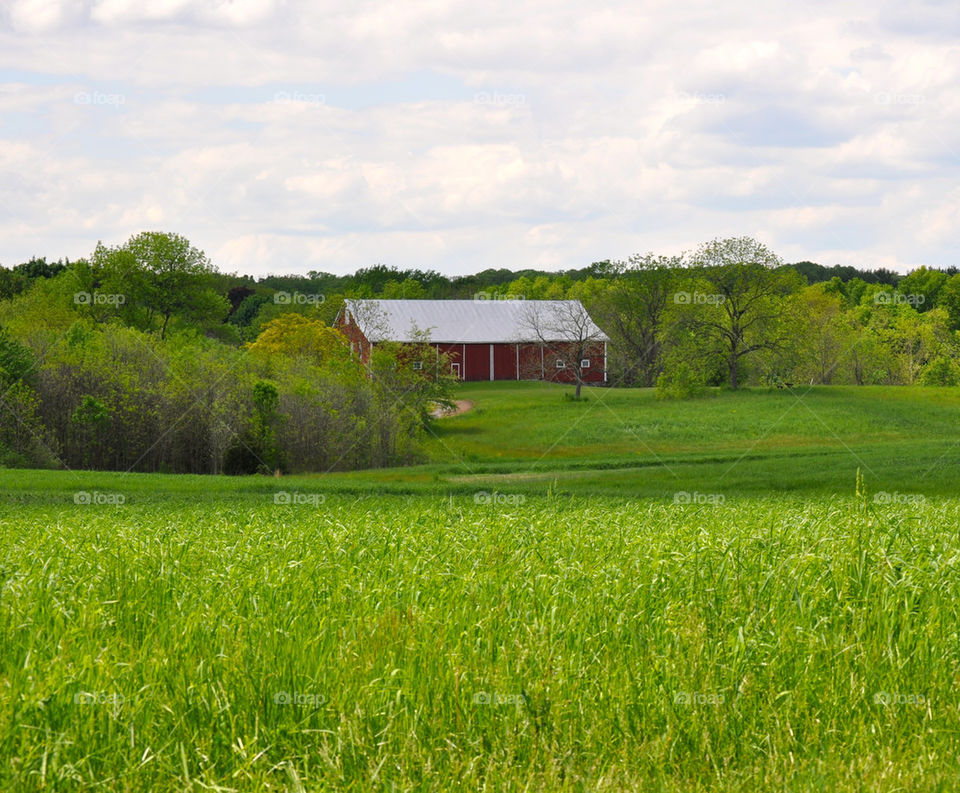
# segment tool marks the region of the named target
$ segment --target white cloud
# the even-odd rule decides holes
[[[433,0],[390,6],[337,1],[301,5],[274,0],[156,0],[14,0],[0,16],[0,83],[0,261],[10,264],[34,254],[84,256],[98,240],[118,242],[142,229],[160,227],[186,234],[222,267],[253,273],[316,269],[344,272],[376,262],[462,272],[490,267],[576,267],[638,251],[675,252],[716,236],[754,233],[787,258],[899,267],[954,264],[960,117],[956,13],[930,4],[907,16],[893,2],[774,6],[753,1],[725,8],[690,2],[621,3],[590,8],[572,0],[502,0],[474,7]]]

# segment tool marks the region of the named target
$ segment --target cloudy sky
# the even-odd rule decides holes
[[[680,0],[592,4],[577,0],[488,0],[482,3],[417,0],[395,3],[247,0],[7,0],[0,5],[0,263],[9,266],[34,255],[81,257],[100,240],[116,245],[140,230],[177,231],[207,252],[221,270],[258,274],[322,270],[339,273],[378,263],[459,274],[491,267],[562,269],[638,252],[679,253],[716,236],[752,235],[787,259],[895,268],[957,265],[957,225],[960,202],[960,3],[883,0],[721,3]]]

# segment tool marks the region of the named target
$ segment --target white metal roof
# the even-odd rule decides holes
[[[540,334],[545,340],[554,341],[568,340],[580,333],[591,340],[604,341],[610,340],[590,319],[579,300],[416,300],[348,299],[345,306],[367,338],[373,342],[388,340],[402,342],[414,341],[414,329],[429,333],[429,341],[443,343],[499,343],[534,342],[538,340],[533,323],[540,329]]]

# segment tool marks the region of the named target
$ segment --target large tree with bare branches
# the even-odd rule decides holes
[[[585,376],[584,362],[598,345],[603,343],[607,337],[593,321],[581,302],[577,300],[558,300],[554,301],[529,301],[525,304],[520,324],[526,338],[518,341],[535,341],[553,358],[562,362],[562,368],[573,374],[575,387],[575,398],[579,399]]]

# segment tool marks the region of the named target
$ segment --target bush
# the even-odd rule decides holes
[[[921,374],[921,384],[929,386],[956,386],[960,380],[960,373],[958,373],[958,368],[955,362],[949,358],[945,357],[940,357],[929,362]]]
[[[657,379],[656,392],[657,399],[686,399],[704,395],[705,387],[701,379],[687,363],[682,361],[661,373]]]
[[[27,468],[32,467],[31,462],[27,457],[20,453],[6,447],[0,443],[0,469],[5,468]]]

